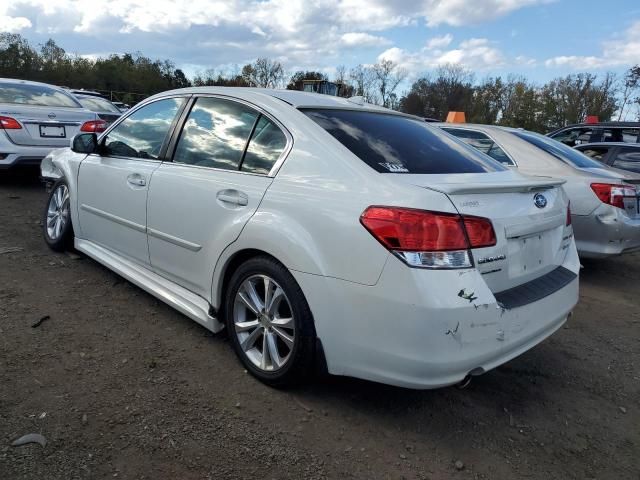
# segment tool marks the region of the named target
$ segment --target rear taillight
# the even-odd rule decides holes
[[[567,211],[566,222],[565,226],[569,226],[572,224],[571,213],[570,202],[569,202],[567,207]]]
[[[93,121],[87,121],[81,126],[80,131],[84,132],[97,133],[101,133],[105,131],[107,127],[107,123],[103,120],[95,120]]]
[[[384,246],[411,266],[438,268],[467,268],[472,266],[469,249],[496,245],[496,236],[490,220],[479,217],[395,207],[373,206],[366,209],[361,216],[360,220],[364,227]]]
[[[22,127],[20,123],[15,119],[11,117],[1,116],[0,117],[0,129],[10,130],[14,130],[21,129]]]
[[[624,198],[635,198],[637,195],[635,188],[629,185],[619,184],[592,183],[591,188],[600,201],[618,208],[624,209]]]

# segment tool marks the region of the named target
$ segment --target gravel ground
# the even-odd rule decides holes
[[[158,479],[261,478],[472,479],[640,479],[640,297],[640,254],[584,264],[581,279],[581,300],[567,326],[528,353],[474,380],[467,389],[446,388],[433,391],[411,391],[345,378],[324,378],[294,390],[282,391],[265,387],[244,372],[223,335],[215,336],[88,258],[51,252],[42,241],[40,219],[46,196],[33,171],[10,175],[0,172],[0,248],[19,247],[21,251],[0,254],[0,479]],[[11,441],[27,433],[40,433],[48,439],[46,447],[34,444],[11,448]],[[47,314],[49,318],[33,329],[32,324]]]

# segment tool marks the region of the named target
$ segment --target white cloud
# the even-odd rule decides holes
[[[353,51],[359,48],[387,48],[392,44],[381,32],[408,25],[450,25],[457,26],[487,22],[522,8],[548,3],[553,0],[407,0],[393,2],[386,0],[86,0],[0,0],[0,18],[23,19],[21,24],[12,23],[11,29],[31,28],[42,38],[54,34],[56,41],[70,52],[88,53],[100,51],[140,51],[152,57],[171,58],[180,64],[217,66],[250,62],[260,55],[281,60],[287,68],[295,67],[320,69],[332,64],[362,62]],[[381,56],[393,56],[416,71],[447,62],[463,64],[472,68],[494,67],[505,63],[502,53],[486,39],[466,40],[452,48],[453,35],[448,34],[428,39],[423,49],[416,51],[394,48],[386,50]],[[6,26],[0,23],[0,30],[7,30]]]
[[[362,32],[350,32],[342,35],[341,40],[342,44],[349,47],[372,47],[389,45],[391,42],[387,39],[380,36],[376,36]]]
[[[459,26],[484,22],[490,20],[501,17],[511,12],[525,7],[549,3],[555,0],[452,0],[442,1],[434,0],[425,2],[427,4],[424,10],[428,25],[433,26],[441,24],[448,24],[454,26]]]
[[[443,48],[447,46],[452,42],[453,38],[452,34],[446,34],[439,37],[434,37],[428,40],[426,44],[426,49],[439,49]]]
[[[0,15],[0,31],[11,33],[16,33],[28,28],[32,27],[32,22],[28,18],[22,17],[13,17],[4,15]]]
[[[428,45],[418,51],[412,52],[395,47],[386,50],[378,56],[378,60],[387,59],[398,64],[412,75],[418,75],[429,69],[446,64],[458,64],[474,70],[483,70],[503,65],[506,61],[501,51],[494,47],[488,39],[482,38],[474,38],[460,42],[458,46],[448,50],[430,49]]]
[[[602,51],[600,55],[585,56],[567,55],[553,57],[546,60],[544,64],[548,67],[567,67],[575,69],[593,69],[606,68],[620,66],[628,66],[640,63],[640,21],[636,21],[628,28],[623,33],[620,37],[607,40],[602,43]]]

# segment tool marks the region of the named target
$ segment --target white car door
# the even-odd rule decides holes
[[[193,100],[180,133],[176,133],[170,147],[173,153],[171,162],[163,162],[153,174],[148,203],[148,238],[151,266],[157,273],[210,300],[213,271],[216,263],[223,250],[238,237],[243,227],[255,212],[272,180],[272,175],[290,148],[291,137],[274,119],[245,102],[212,96],[203,96]]]
[[[146,229],[147,217],[146,208],[149,183],[153,172],[160,166],[162,156],[166,150],[170,132],[178,113],[187,101],[183,96],[158,100],[143,106],[124,119],[104,136],[100,142],[99,153],[90,155],[80,164],[78,184],[78,206],[80,229],[82,238],[92,241],[128,258],[148,266],[149,260]]]

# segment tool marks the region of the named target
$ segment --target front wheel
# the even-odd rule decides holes
[[[44,212],[43,225],[43,231],[45,240],[51,249],[58,251],[63,251],[72,245],[74,235],[71,222],[69,189],[65,179],[59,179],[53,186]]]
[[[296,383],[313,372],[315,333],[311,311],[299,286],[288,270],[278,262],[268,257],[255,257],[242,264],[231,277],[225,303],[226,324],[235,352],[247,370],[264,383],[274,386],[285,386]]]

